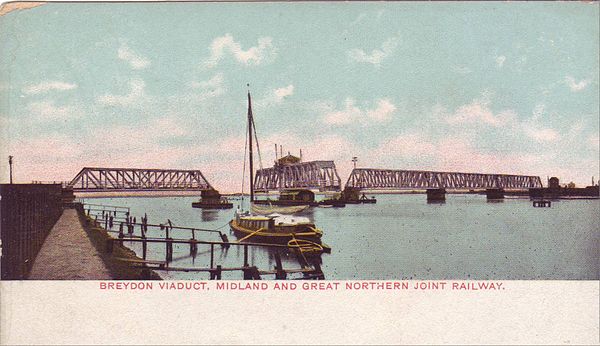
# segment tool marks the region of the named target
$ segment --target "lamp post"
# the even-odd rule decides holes
[[[12,167],[13,161],[13,157],[11,154],[9,157],[9,163],[10,179],[10,184],[13,184],[13,172]]]

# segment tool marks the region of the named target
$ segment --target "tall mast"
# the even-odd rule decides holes
[[[254,200],[254,179],[253,174],[254,176],[253,167],[253,143],[252,138],[253,118],[251,104],[251,97],[248,89],[248,123],[249,153],[250,187],[250,202],[252,203]],[[249,88],[249,83],[248,86]]]

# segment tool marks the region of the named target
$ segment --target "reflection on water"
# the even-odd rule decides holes
[[[324,233],[323,242],[332,248],[331,254],[322,254],[322,269],[327,279],[551,279],[599,279],[598,269],[600,238],[600,200],[563,200],[552,203],[552,208],[533,208],[529,199],[508,199],[499,203],[488,201],[485,195],[459,195],[447,194],[445,204],[428,204],[425,195],[377,195],[377,204],[353,205],[349,204],[344,208],[311,208],[302,215],[311,219]],[[227,226],[240,202],[234,200],[234,210],[201,210],[190,207],[194,198],[176,197],[172,198],[142,198],[88,199],[90,203],[128,206],[135,217],[148,213],[149,223],[165,223],[169,218],[174,225],[221,230],[234,242],[236,238]],[[210,263],[210,246],[199,244],[196,255],[191,254],[189,244],[175,244],[173,255],[177,267],[208,267]],[[243,262],[243,247],[236,246],[226,249],[215,246],[212,261],[225,267],[239,267]],[[274,251],[261,248],[248,248],[249,263],[265,270],[272,270],[276,264]],[[209,274],[189,272],[159,272],[166,279],[207,279]],[[148,260],[165,260],[165,244],[148,244]],[[285,269],[300,268],[296,254],[281,253],[281,261]],[[217,233],[197,232],[196,239],[221,241]],[[191,239],[190,231],[172,230],[173,238]],[[239,272],[223,273],[223,279],[242,279]],[[124,241],[126,245],[141,255],[141,244]],[[163,236],[158,229],[155,236]]]
[[[218,211],[216,210],[205,209],[201,209],[201,220],[205,222],[216,221],[218,217]]]

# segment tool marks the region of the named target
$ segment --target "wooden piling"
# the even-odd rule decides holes
[[[122,247],[123,245],[124,234],[122,229],[121,228],[118,235],[119,241],[119,243]]]
[[[144,241],[142,242],[143,258],[145,260],[146,260],[147,254],[147,242],[144,236]]]
[[[253,267],[245,267],[241,270],[243,270],[243,276],[244,280],[261,280],[260,272],[259,272],[257,267],[255,266],[251,266]]]
[[[276,276],[275,278],[279,280],[284,280],[287,278],[287,274],[283,269],[281,258],[279,251],[276,251],[274,257],[275,255],[276,264],[275,268],[276,272]]]
[[[217,280],[221,280],[222,268],[222,266],[221,265],[217,265],[215,272],[215,279]]]
[[[191,238],[190,241],[190,255],[191,255],[195,256],[197,253],[197,240],[193,238]]]
[[[220,236],[224,244],[222,244],[222,247],[226,249],[228,249],[230,247],[228,238],[226,234],[222,233],[220,233]]]
[[[172,261],[173,249],[173,239],[171,238],[167,238],[167,242],[165,242],[166,246],[166,260],[167,262],[171,262]]]

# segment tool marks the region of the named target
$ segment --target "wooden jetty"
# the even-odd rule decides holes
[[[189,227],[173,226],[170,222],[166,224],[148,224],[146,216],[140,218],[143,222],[133,222],[128,210],[122,209],[118,210],[112,209],[110,213],[100,208],[90,208],[86,206],[88,221],[93,223],[98,227],[103,227],[107,232],[117,234],[117,238],[110,238],[106,240],[105,252],[109,253],[113,251],[115,242],[121,245],[125,242],[142,243],[142,260],[119,259],[134,267],[154,270],[188,272],[202,272],[209,273],[211,280],[218,280],[222,278],[222,272],[228,272],[239,271],[243,273],[243,280],[260,280],[264,276],[274,275],[275,279],[287,279],[289,274],[302,274],[301,279],[325,279],[324,275],[319,264],[320,257],[316,258],[312,255],[308,256],[294,247],[289,245],[253,242],[230,242],[226,234],[217,229],[205,229]],[[173,260],[173,252],[174,244],[188,244],[190,255],[195,256],[198,252],[198,247],[203,246],[210,249],[210,260],[206,267],[174,267],[169,265]],[[224,267],[216,263],[215,258],[216,247],[227,249],[234,246],[243,247],[243,262],[241,266],[231,267]],[[248,258],[250,248],[263,248],[272,250],[277,264],[271,269],[263,269],[250,265]],[[165,244],[165,255],[164,260],[148,260],[148,244]],[[299,264],[299,268],[283,268],[281,257],[282,252],[287,252],[295,256]],[[197,234],[210,233],[219,235],[220,241],[213,241],[197,239]],[[186,231],[191,233],[191,238],[176,238],[172,237],[173,230]],[[148,237],[149,230],[157,231],[164,230],[164,237]]]

